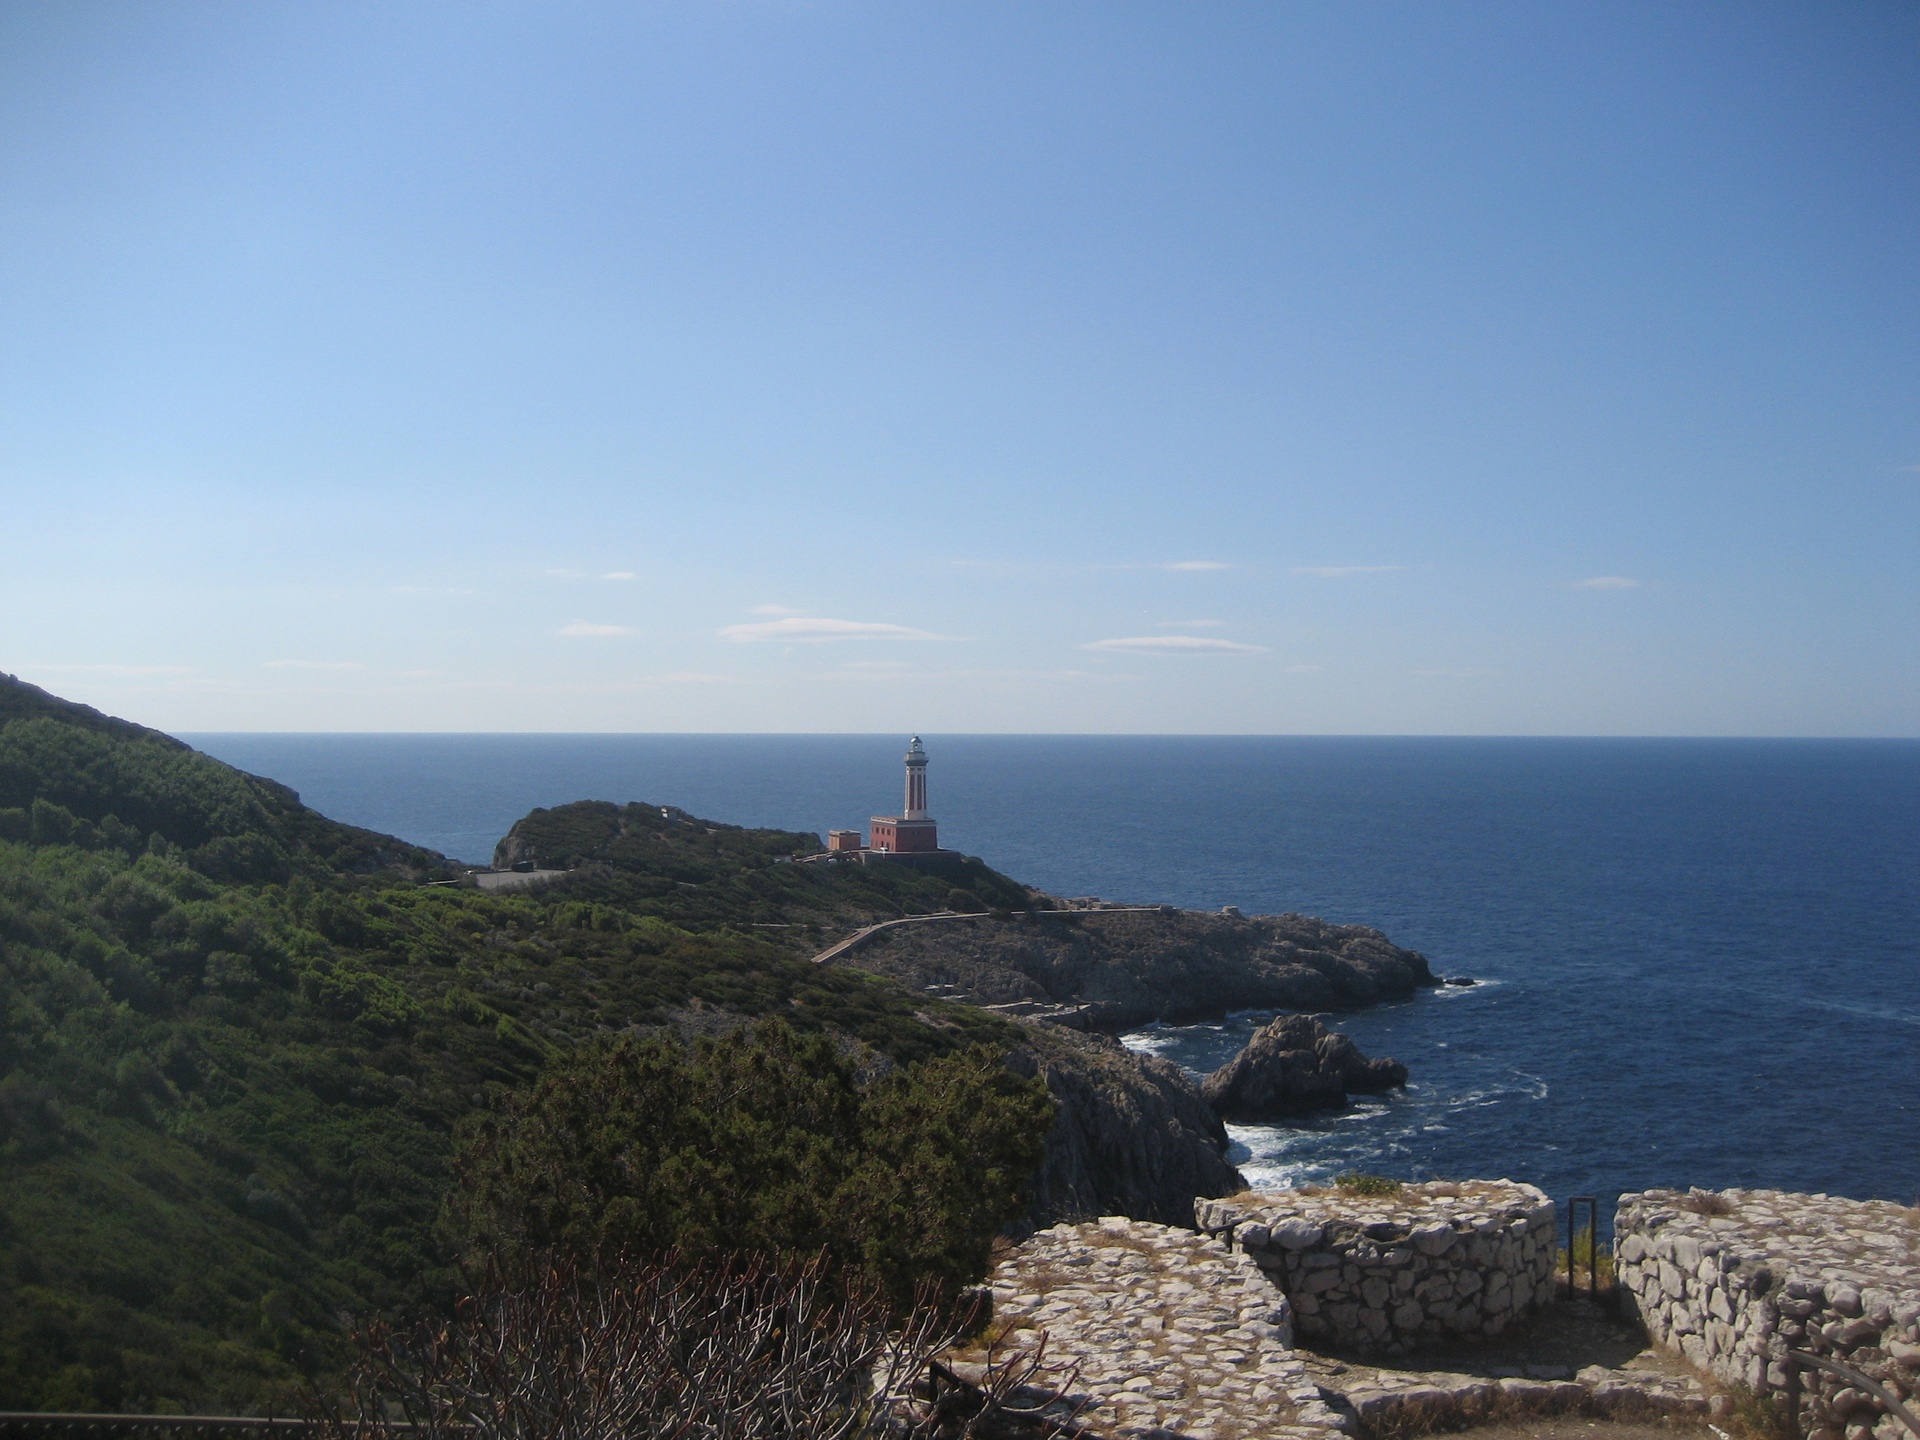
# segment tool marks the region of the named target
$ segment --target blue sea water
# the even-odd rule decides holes
[[[1915,1202],[1920,1182],[1920,741],[1854,741],[930,736],[932,805],[946,842],[1053,893],[1263,912],[1296,911],[1373,925],[1430,957],[1436,971],[1481,982],[1338,1018],[1367,1053],[1401,1058],[1413,1075],[1407,1092],[1296,1128],[1235,1126],[1236,1160],[1256,1183],[1303,1182],[1355,1167],[1404,1177],[1511,1175],[1563,1197],[1664,1185],[1756,1185]],[[824,830],[897,809],[901,736],[365,736],[205,735],[187,738],[219,758],[290,784],[325,813],[477,861],[527,809],[586,797],[671,803],[726,822]],[[1229,1057],[1264,1015],[1127,1036],[1199,1073]]]

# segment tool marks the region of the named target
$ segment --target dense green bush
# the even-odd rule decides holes
[[[1023,1211],[1025,1180],[1038,1164],[1052,1108],[1042,1083],[1013,1077],[990,1048],[979,1047],[897,1069],[866,1087],[832,1041],[774,1021],[689,1047],[665,1039],[599,1042],[562,1056],[529,1095],[476,1128],[458,1159],[451,1212],[456,1233],[478,1255],[555,1250],[585,1257],[618,1251],[698,1257],[752,1250],[794,1259],[824,1253],[835,1265],[863,1273],[904,1304],[922,1279],[950,1292],[985,1275],[992,1235]]]

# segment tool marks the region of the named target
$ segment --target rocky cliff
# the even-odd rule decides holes
[[[881,933],[840,962],[898,978],[910,985],[981,1005],[1047,1004],[1085,1007],[1086,1020],[1098,1029],[1119,1029],[1156,1019],[1181,1022],[1243,1009],[1320,1010],[1354,1008],[1408,995],[1437,982],[1424,956],[1392,944],[1377,930],[1294,915],[1244,917],[1167,909],[1157,912],[1090,910],[1063,916],[970,920],[904,927]]]
[[[1191,1226],[1194,1196],[1219,1197],[1244,1189],[1241,1174],[1225,1159],[1225,1128],[1184,1073],[1167,1061],[1127,1051],[1110,1037],[1075,1033],[1044,1022],[1028,1024],[1028,1039],[1009,1056],[1009,1066],[1022,1074],[1042,1076],[1058,1107],[1041,1166],[1033,1178],[1029,1218],[1035,1228],[1107,1215],[1122,1215],[1174,1225]]]

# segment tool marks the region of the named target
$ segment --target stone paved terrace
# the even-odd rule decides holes
[[[1031,1238],[1000,1263],[993,1275],[994,1325],[1010,1345],[1030,1347],[1046,1332],[1049,1358],[1079,1360],[1078,1392],[1093,1399],[1080,1423],[1095,1434],[1227,1440],[1327,1440],[1351,1423],[1324,1405],[1317,1386],[1292,1345],[1289,1304],[1248,1257],[1191,1231],[1111,1217],[1095,1223],[1056,1226]]]

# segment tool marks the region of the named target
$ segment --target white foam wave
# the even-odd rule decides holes
[[[1472,986],[1443,985],[1425,992],[1437,1000],[1449,1000],[1472,996],[1503,987],[1507,982],[1496,978],[1476,979]]]
[[[1537,1101],[1546,1099],[1550,1092],[1550,1086],[1544,1078],[1515,1068],[1512,1073],[1531,1083],[1524,1090],[1530,1098]]]
[[[1817,999],[1806,1002],[1814,1007],[1857,1017],[1911,1026],[1920,1027],[1920,1015],[1880,1006],[1864,1006]]]

